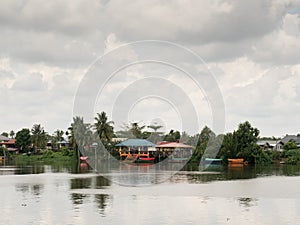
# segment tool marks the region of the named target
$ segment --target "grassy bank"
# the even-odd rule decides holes
[[[57,161],[69,161],[76,160],[76,158],[74,156],[73,151],[66,150],[58,151],[60,152],[56,152],[49,150],[45,150],[47,151],[43,151],[41,154],[33,155],[28,155],[24,154],[14,155],[12,158],[13,161],[18,164],[23,163],[42,162],[49,162],[49,163]]]

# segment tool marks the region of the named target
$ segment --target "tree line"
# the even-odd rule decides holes
[[[239,124],[235,131],[224,134],[215,134],[209,127],[205,126],[200,133],[194,135],[190,135],[185,132],[181,132],[176,130],[171,130],[166,134],[158,131],[163,127],[159,124],[145,125],[141,125],[137,122],[133,122],[129,124],[125,124],[122,130],[114,132],[114,122],[109,120],[105,112],[96,113],[93,124],[85,123],[83,118],[78,116],[74,117],[70,127],[65,131],[61,130],[57,130],[50,136],[40,124],[34,124],[32,129],[24,128],[16,133],[12,130],[9,134],[5,132],[1,134],[16,139],[16,145],[21,152],[28,152],[37,153],[41,150],[45,149],[48,142],[50,142],[53,150],[59,150],[59,142],[64,141],[66,136],[70,149],[75,151],[76,155],[80,155],[79,146],[89,146],[100,140],[102,145],[112,153],[114,153],[114,149],[115,142],[112,142],[112,138],[136,138],[147,139],[155,144],[159,141],[179,141],[196,147],[190,160],[189,161],[199,163],[203,157],[214,157],[221,158],[225,161],[229,158],[243,158],[250,163],[271,163],[275,158],[286,157],[293,157],[293,161],[300,161],[300,153],[298,158],[297,144],[289,143],[283,148],[287,150],[295,150],[292,155],[276,155],[264,150],[257,145],[259,138],[260,131],[254,127],[247,121]],[[151,131],[147,130],[146,128],[151,129]]]

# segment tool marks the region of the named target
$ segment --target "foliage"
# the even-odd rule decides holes
[[[94,128],[95,128],[100,139],[103,142],[107,141],[107,142],[111,141],[112,138],[114,133],[113,129],[114,129],[112,125],[113,123],[112,121],[108,121],[108,120],[107,116],[105,112],[103,112],[99,113],[101,114],[97,113],[97,117],[93,118],[95,119]]]
[[[46,147],[47,141],[47,133],[45,132],[43,127],[39,124],[34,124],[31,130],[31,141],[33,144],[34,151],[36,152],[37,149],[42,149]]]
[[[16,141],[15,143],[18,148],[20,148],[20,152],[27,151],[29,150],[29,146],[31,142],[30,141],[30,133],[29,129],[25,128],[21,129],[23,130],[17,132],[16,137]]]
[[[10,138],[14,138],[15,137],[15,133],[12,129],[9,134]]]
[[[166,135],[165,136],[163,140],[166,141],[171,142],[175,142],[180,140],[180,136],[181,136],[179,131],[170,130],[170,132]]]
[[[79,159],[80,153],[79,148],[82,149],[86,146],[87,146],[91,145],[94,140],[94,136],[92,131],[90,130],[91,126],[88,124],[84,123],[84,121],[82,117],[77,116],[73,118],[73,122],[69,128],[69,132],[67,133],[69,141],[70,145],[71,143],[72,148],[75,152],[77,159]]]
[[[215,140],[216,136],[214,132],[209,128],[206,126],[205,126],[197,137],[198,137],[196,148],[191,158],[191,161],[199,163],[206,149],[209,142],[209,141],[214,140]],[[214,149],[210,149],[210,151],[214,151]],[[210,146],[213,147],[213,145]]]
[[[283,149],[286,150],[297,149],[297,145],[295,141],[290,141],[288,142],[283,145]]]
[[[7,137],[9,137],[9,134],[6,132],[4,132],[0,135]]]
[[[300,150],[298,149],[290,149],[292,150],[287,150],[286,154],[287,158],[286,162],[289,164],[298,164],[296,163],[300,162]]]

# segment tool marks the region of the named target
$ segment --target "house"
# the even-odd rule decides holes
[[[116,147],[118,147],[117,151],[119,152],[121,160],[122,159],[127,159],[141,157],[148,157],[154,153],[155,151],[155,147],[154,149],[155,144],[147,140],[143,139],[128,139],[116,145]]]
[[[268,150],[273,151],[280,150],[276,148],[279,147],[278,142],[280,141],[276,140],[260,140],[257,142],[257,146],[258,145],[264,150]]]
[[[177,142],[159,142],[155,147],[158,152],[161,153],[166,156],[174,155],[177,157],[179,157],[184,158],[189,157],[192,155],[194,148],[194,147],[183,143]]]
[[[5,142],[3,141],[8,141],[11,139],[5,136],[1,135],[0,136],[0,143]]]
[[[288,134],[278,142],[277,147],[276,145],[277,150],[282,151],[283,149],[284,144],[286,144],[288,142],[293,141],[298,145],[296,146],[300,147],[300,136],[294,135],[288,135]]]
[[[15,143],[16,141],[16,139],[12,139],[14,138],[10,139],[6,141],[2,141],[1,143],[2,147],[5,147],[9,152],[14,153],[18,153],[18,149]]]

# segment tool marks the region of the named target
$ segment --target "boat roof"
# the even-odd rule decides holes
[[[116,145],[117,146],[124,146],[128,147],[135,146],[152,147],[156,145],[155,144],[147,140],[143,139],[130,139],[126,140]]]

